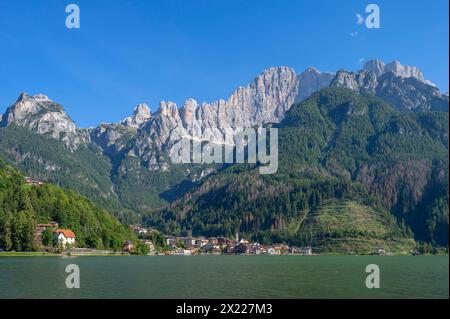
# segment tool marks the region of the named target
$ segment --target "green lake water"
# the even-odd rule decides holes
[[[449,298],[449,256],[142,256],[138,257],[124,256],[122,257],[0,257],[0,298]],[[67,264],[77,264],[80,270],[80,289],[68,289],[64,283],[68,275],[65,271]],[[367,289],[365,283],[367,274],[365,270],[368,264],[377,264],[380,270],[380,289]]]

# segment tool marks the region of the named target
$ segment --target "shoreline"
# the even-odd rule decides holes
[[[71,257],[92,256],[132,256],[131,254],[119,253],[94,253],[78,254],[62,253],[58,253],[36,252],[0,252],[0,257]]]
[[[129,257],[133,256],[138,257],[161,256],[171,257],[172,256],[192,257],[203,256],[244,256],[248,257],[255,256],[271,256],[275,257],[288,256],[304,257],[325,256],[334,256],[338,257],[345,256],[351,256],[355,257],[360,256],[378,256],[382,257],[403,256],[449,256],[449,254],[425,254],[421,255],[403,254],[390,254],[386,255],[366,254],[350,254],[328,253],[308,255],[294,254],[274,255],[266,254],[219,254],[221,255],[213,254],[205,254],[183,255],[175,255],[177,254],[169,255],[162,254],[140,255],[135,255],[127,253],[89,253],[81,254],[59,253],[35,252],[0,252],[0,257],[61,257]]]

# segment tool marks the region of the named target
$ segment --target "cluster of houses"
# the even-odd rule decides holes
[[[25,177],[25,183],[28,185],[40,186],[44,185],[44,182],[37,180],[35,180],[29,177]]]
[[[312,251],[310,247],[305,247],[301,248],[297,247],[292,247],[283,244],[271,245],[264,245],[257,242],[250,242],[244,239],[235,239],[237,240],[221,237],[212,237],[208,238],[202,237],[180,237],[166,236],[167,245],[172,249],[173,254],[189,255],[192,254],[247,254],[258,255],[262,254],[275,255],[298,254],[307,255],[311,255]],[[179,247],[179,243],[183,243],[183,247]]]
[[[311,247],[294,247],[283,244],[270,245],[266,245],[255,242],[250,242],[244,239],[239,239],[237,234],[235,239],[231,239],[223,237],[211,237],[207,238],[202,236],[194,237],[186,237],[164,236],[166,247],[163,254],[180,255],[213,254],[217,255],[228,254],[271,255],[285,255],[289,254],[298,255],[312,255],[312,251]],[[35,237],[35,242],[42,247],[42,235],[45,230],[50,229],[57,244],[63,248],[74,247],[76,243],[76,237],[73,231],[69,229],[59,228],[57,221],[44,224],[37,224],[34,231]],[[141,242],[148,246],[150,254],[156,254],[157,250],[153,242],[146,237],[151,230],[138,226],[132,226],[132,230],[139,236]],[[124,252],[133,252],[135,247],[133,241],[129,240],[124,242],[123,249]]]
[[[223,237],[211,237],[207,238],[202,236],[196,237],[185,237],[165,236],[166,245],[170,248],[164,254],[181,255],[210,254],[220,255],[223,254],[243,254],[260,255],[264,254],[269,255],[285,255],[289,254],[302,255],[312,255],[312,251],[311,247],[292,247],[283,244],[269,245],[265,245],[255,242],[250,242],[244,239],[239,239],[237,234],[235,239],[231,239]],[[146,234],[152,231],[139,226],[132,226],[133,231],[140,237],[142,242],[149,246],[150,252],[155,251],[154,245],[149,239],[144,239]]]

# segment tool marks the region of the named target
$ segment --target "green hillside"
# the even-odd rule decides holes
[[[110,164],[107,158],[103,156],[99,148],[91,144],[81,147],[73,152],[67,150],[61,142],[52,138],[34,133],[25,128],[12,125],[8,127],[0,127],[0,153],[3,159],[18,168],[24,173],[34,178],[50,182],[67,189],[71,189],[89,197],[98,204],[114,211],[119,211],[122,207],[116,195],[112,190],[112,184],[110,180]]]
[[[150,213],[145,218],[147,225],[157,227],[168,233],[183,235],[233,236],[239,231],[240,236],[267,244],[285,242],[294,245],[312,245],[316,251],[331,251],[351,253],[371,253],[375,251],[375,246],[388,247],[390,252],[407,252],[414,248],[415,244],[411,237],[411,230],[397,221],[393,215],[377,205],[375,200],[369,196],[361,186],[352,182],[332,177],[311,176],[280,181],[269,177],[259,175],[256,170],[249,169],[248,171],[232,168],[207,180],[197,189],[163,210]],[[314,225],[312,239],[310,225]],[[324,234],[323,229],[334,232]],[[330,245],[327,240],[337,241]],[[334,213],[325,215],[329,211]]]
[[[104,152],[96,143],[89,143],[81,145],[74,151],[70,151],[61,142],[50,137],[34,133],[25,128],[12,125],[7,127],[0,127],[0,157],[18,169],[24,174],[34,178],[50,182],[63,188],[73,190],[82,195],[87,197],[95,203],[111,212],[121,221],[128,224],[137,222],[137,213],[164,206],[175,197],[185,192],[193,184],[186,181],[185,167],[173,166],[169,171],[151,170],[142,164],[138,157],[128,155],[131,146],[127,144],[128,134],[113,146],[102,145]],[[191,175],[199,172],[203,166],[199,165],[190,165]],[[111,149],[120,145],[121,151],[116,151]]]
[[[0,248],[7,250],[24,251],[31,251],[35,249],[33,241],[34,226],[38,223],[45,223],[56,220],[62,228],[69,228],[75,232],[77,246],[104,249],[120,249],[125,239],[134,239],[134,235],[126,227],[122,225],[105,210],[96,206],[87,199],[71,191],[64,190],[52,185],[34,186],[25,184],[23,176],[10,166],[0,161]]]
[[[449,191],[448,178],[449,167],[448,154],[448,112],[400,112],[386,102],[369,95],[358,95],[347,89],[327,88],[315,94],[304,102],[294,106],[287,114],[280,126],[280,137],[281,175],[286,170],[292,175],[292,171],[300,172],[313,167],[330,175],[359,183],[387,209],[412,229],[416,238],[445,246],[448,245],[448,195]]]
[[[298,230],[300,241],[302,245],[311,245],[318,252],[327,252],[353,254],[365,254],[374,252],[379,248],[384,248],[387,252],[400,254],[403,253],[408,253],[416,247],[414,240],[399,233],[399,229],[386,217],[386,213],[384,214],[372,207],[348,200],[335,201],[335,200],[326,202],[322,205],[311,210],[304,219]]]

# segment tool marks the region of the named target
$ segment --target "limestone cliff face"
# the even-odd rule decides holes
[[[221,144],[233,144],[235,135],[245,129],[256,125],[261,126],[267,123],[280,122],[285,113],[298,98],[299,86],[299,79],[292,68],[284,67],[274,67],[266,70],[259,75],[247,86],[237,88],[226,101],[222,99],[213,102],[200,104],[192,98],[185,101],[183,106],[179,108],[174,102],[161,102],[158,110],[153,116],[149,117],[141,124],[134,140],[130,154],[138,157],[152,169],[166,169],[170,162],[160,154],[169,153],[176,142],[184,138],[196,139]]]
[[[435,87],[433,83],[425,79],[425,78],[421,70],[417,67],[413,66],[403,65],[398,61],[394,61],[387,64],[380,60],[371,60],[366,62],[362,70],[355,72],[349,72],[342,70],[338,71],[332,80],[331,85],[346,87],[356,91],[364,91],[368,93],[376,93],[378,84],[379,85],[382,81],[384,86],[389,85],[386,81],[386,79],[395,78],[400,78],[399,81],[402,81],[411,78],[428,85]]]
[[[429,110],[448,111],[448,96],[441,94],[437,88],[428,81],[424,79],[420,70],[416,67],[402,66],[396,62],[385,65],[378,61],[368,62],[363,71],[355,72],[349,72],[342,70],[338,71],[336,75],[330,83],[330,86],[345,87],[360,93],[366,93],[373,94],[389,102],[399,109],[411,111],[424,111]]]
[[[51,100],[46,96],[42,94],[31,96],[25,93],[21,93],[14,104],[7,108],[5,113],[2,117],[1,126],[8,126],[13,124],[19,126],[26,127],[39,134],[44,134],[56,139],[61,139],[67,147],[74,149],[79,144],[84,141],[84,136],[77,133],[75,124],[60,105]]]
[[[247,86],[237,88],[227,100],[218,100],[211,103],[202,103],[201,105],[194,99],[188,99],[180,109],[172,102],[161,102],[160,107],[156,114],[141,127],[141,134],[137,137],[140,141],[139,145],[145,145],[142,140],[151,138],[153,146],[160,148],[173,144],[177,140],[184,137],[201,138],[218,143],[223,143],[226,137],[231,137],[246,128],[256,125],[260,126],[267,123],[278,122],[283,118],[285,113],[297,99],[299,88],[299,80],[294,70],[287,67],[277,67],[265,70]],[[201,134],[209,130],[210,134],[206,138]],[[226,142],[233,143],[230,139]]]
[[[274,67],[266,70],[258,76],[247,86],[236,89],[227,100],[220,100],[210,103],[203,103],[195,113],[196,117],[192,122],[186,124],[193,125],[196,121],[203,128],[214,128],[223,129],[230,128],[234,130],[256,125],[260,125],[271,122],[278,122],[283,118],[285,113],[295,101],[298,95],[299,87],[299,81],[294,70],[287,67]],[[185,103],[185,107],[192,109],[197,103],[193,99]]]
[[[375,89],[378,84],[378,79],[375,73],[371,71],[349,72],[341,70],[336,73],[336,75],[330,83],[331,86],[344,87],[363,93],[374,93]]]
[[[298,75],[300,89],[298,93],[297,99],[301,101],[307,98],[312,94],[317,91],[321,89],[329,86],[331,82],[335,75],[335,73],[324,72],[320,72],[316,69],[311,67],[306,70]]]
[[[393,61],[389,63],[385,64],[382,60],[372,60],[367,62],[366,62],[363,68],[364,71],[372,71],[377,77],[381,75],[386,73],[391,72],[396,76],[401,76],[399,77],[406,78],[413,77],[420,81],[430,85],[433,84],[429,81],[425,80],[424,76],[421,70],[417,67],[413,66],[403,65],[398,61]]]

